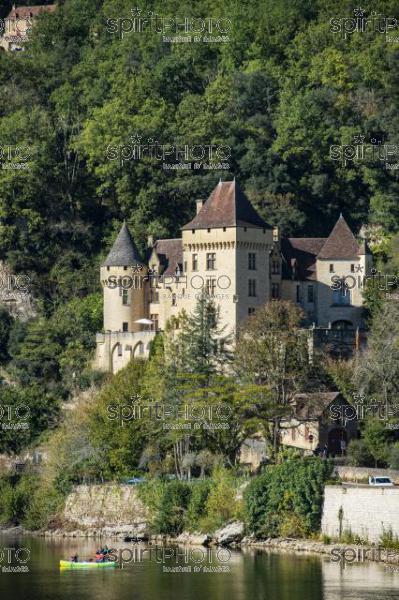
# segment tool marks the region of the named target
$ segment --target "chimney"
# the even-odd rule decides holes
[[[277,227],[273,227],[273,242],[278,242],[279,240],[279,228]]]
[[[196,200],[196,214],[198,214],[203,206],[205,202],[205,200],[199,199],[201,200]]]
[[[149,235],[147,238],[147,247],[149,248],[153,248],[154,244],[154,237],[153,235]]]

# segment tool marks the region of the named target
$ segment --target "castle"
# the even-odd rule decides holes
[[[56,9],[56,5],[26,6],[16,7],[14,3],[9,14],[4,20],[3,33],[0,26],[0,34],[4,33],[0,38],[0,49],[7,51],[20,51],[24,49],[24,42],[28,41],[29,32],[40,14],[54,12]]]
[[[361,284],[350,285],[352,289],[332,285],[346,277],[357,283],[371,270],[372,258],[365,241],[358,243],[342,215],[327,238],[286,238],[262,219],[235,181],[218,183],[206,201],[198,200],[196,216],[181,228],[182,238],[154,241],[149,237],[147,257],[141,256],[125,222],[100,270],[104,297],[104,332],[97,334],[95,368],[115,373],[126,365],[132,357],[147,357],[151,343],[157,332],[164,330],[167,320],[178,315],[183,308],[188,314],[193,310],[202,289],[206,289],[219,309],[221,327],[225,326],[225,332],[234,332],[238,323],[255,312],[257,308],[274,299],[287,299],[300,306],[306,314],[309,326],[353,330],[363,326]]]

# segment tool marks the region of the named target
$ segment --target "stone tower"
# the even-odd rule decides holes
[[[146,278],[148,270],[138,251],[125,221],[111,249],[101,268],[101,279],[104,297],[104,331],[119,332],[136,332],[141,330],[141,326],[135,321],[147,317],[146,288]]]

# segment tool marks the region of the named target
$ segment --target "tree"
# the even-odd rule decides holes
[[[181,333],[176,336],[176,344],[180,351],[180,360],[179,371],[197,374],[209,379],[213,374],[225,372],[232,358],[231,349],[231,335],[224,334],[225,328],[221,328],[219,324],[220,319],[219,312],[211,296],[203,290],[193,311],[186,319]]]
[[[273,301],[259,308],[256,313],[247,319],[240,328],[237,344],[235,366],[240,379],[244,383],[250,383],[262,386],[267,386],[271,394],[273,405],[271,417],[273,421],[273,443],[276,451],[278,444],[279,432],[283,415],[287,414],[295,394],[306,389],[311,373],[311,368],[306,331],[300,329],[300,325],[303,314],[300,309],[288,301]]]
[[[366,404],[372,402],[376,399],[380,401],[385,405],[390,405],[398,394],[399,388],[399,305],[395,302],[386,301],[383,306],[382,310],[377,312],[373,317],[367,347],[363,354],[359,355],[356,362],[353,380],[357,390],[366,397]]]

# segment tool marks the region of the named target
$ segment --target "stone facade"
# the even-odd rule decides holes
[[[362,326],[362,298],[360,287],[343,294],[332,291],[333,277],[341,278],[352,273],[366,274],[371,264],[371,257],[365,243],[359,246],[342,215],[328,238],[281,238],[279,231],[268,224],[260,217],[235,181],[219,182],[207,201],[197,200],[197,213],[189,223],[182,226],[182,238],[153,241],[149,239],[147,255],[142,259],[125,223],[122,228],[109,255],[101,268],[101,279],[104,292],[104,332],[97,336],[96,368],[115,372],[127,364],[132,356],[148,356],[150,342],[158,331],[162,331],[170,317],[177,317],[182,310],[191,313],[203,288],[212,296],[220,314],[220,326],[224,328],[224,334],[235,334],[237,325],[270,300],[281,298],[290,300],[302,307],[310,324],[323,327],[348,327],[355,329]]]
[[[399,537],[399,488],[380,488],[369,486],[326,486],[325,491],[322,521],[322,533],[337,538],[344,532],[349,532],[373,543],[378,543],[383,532],[392,531],[394,536]]]

